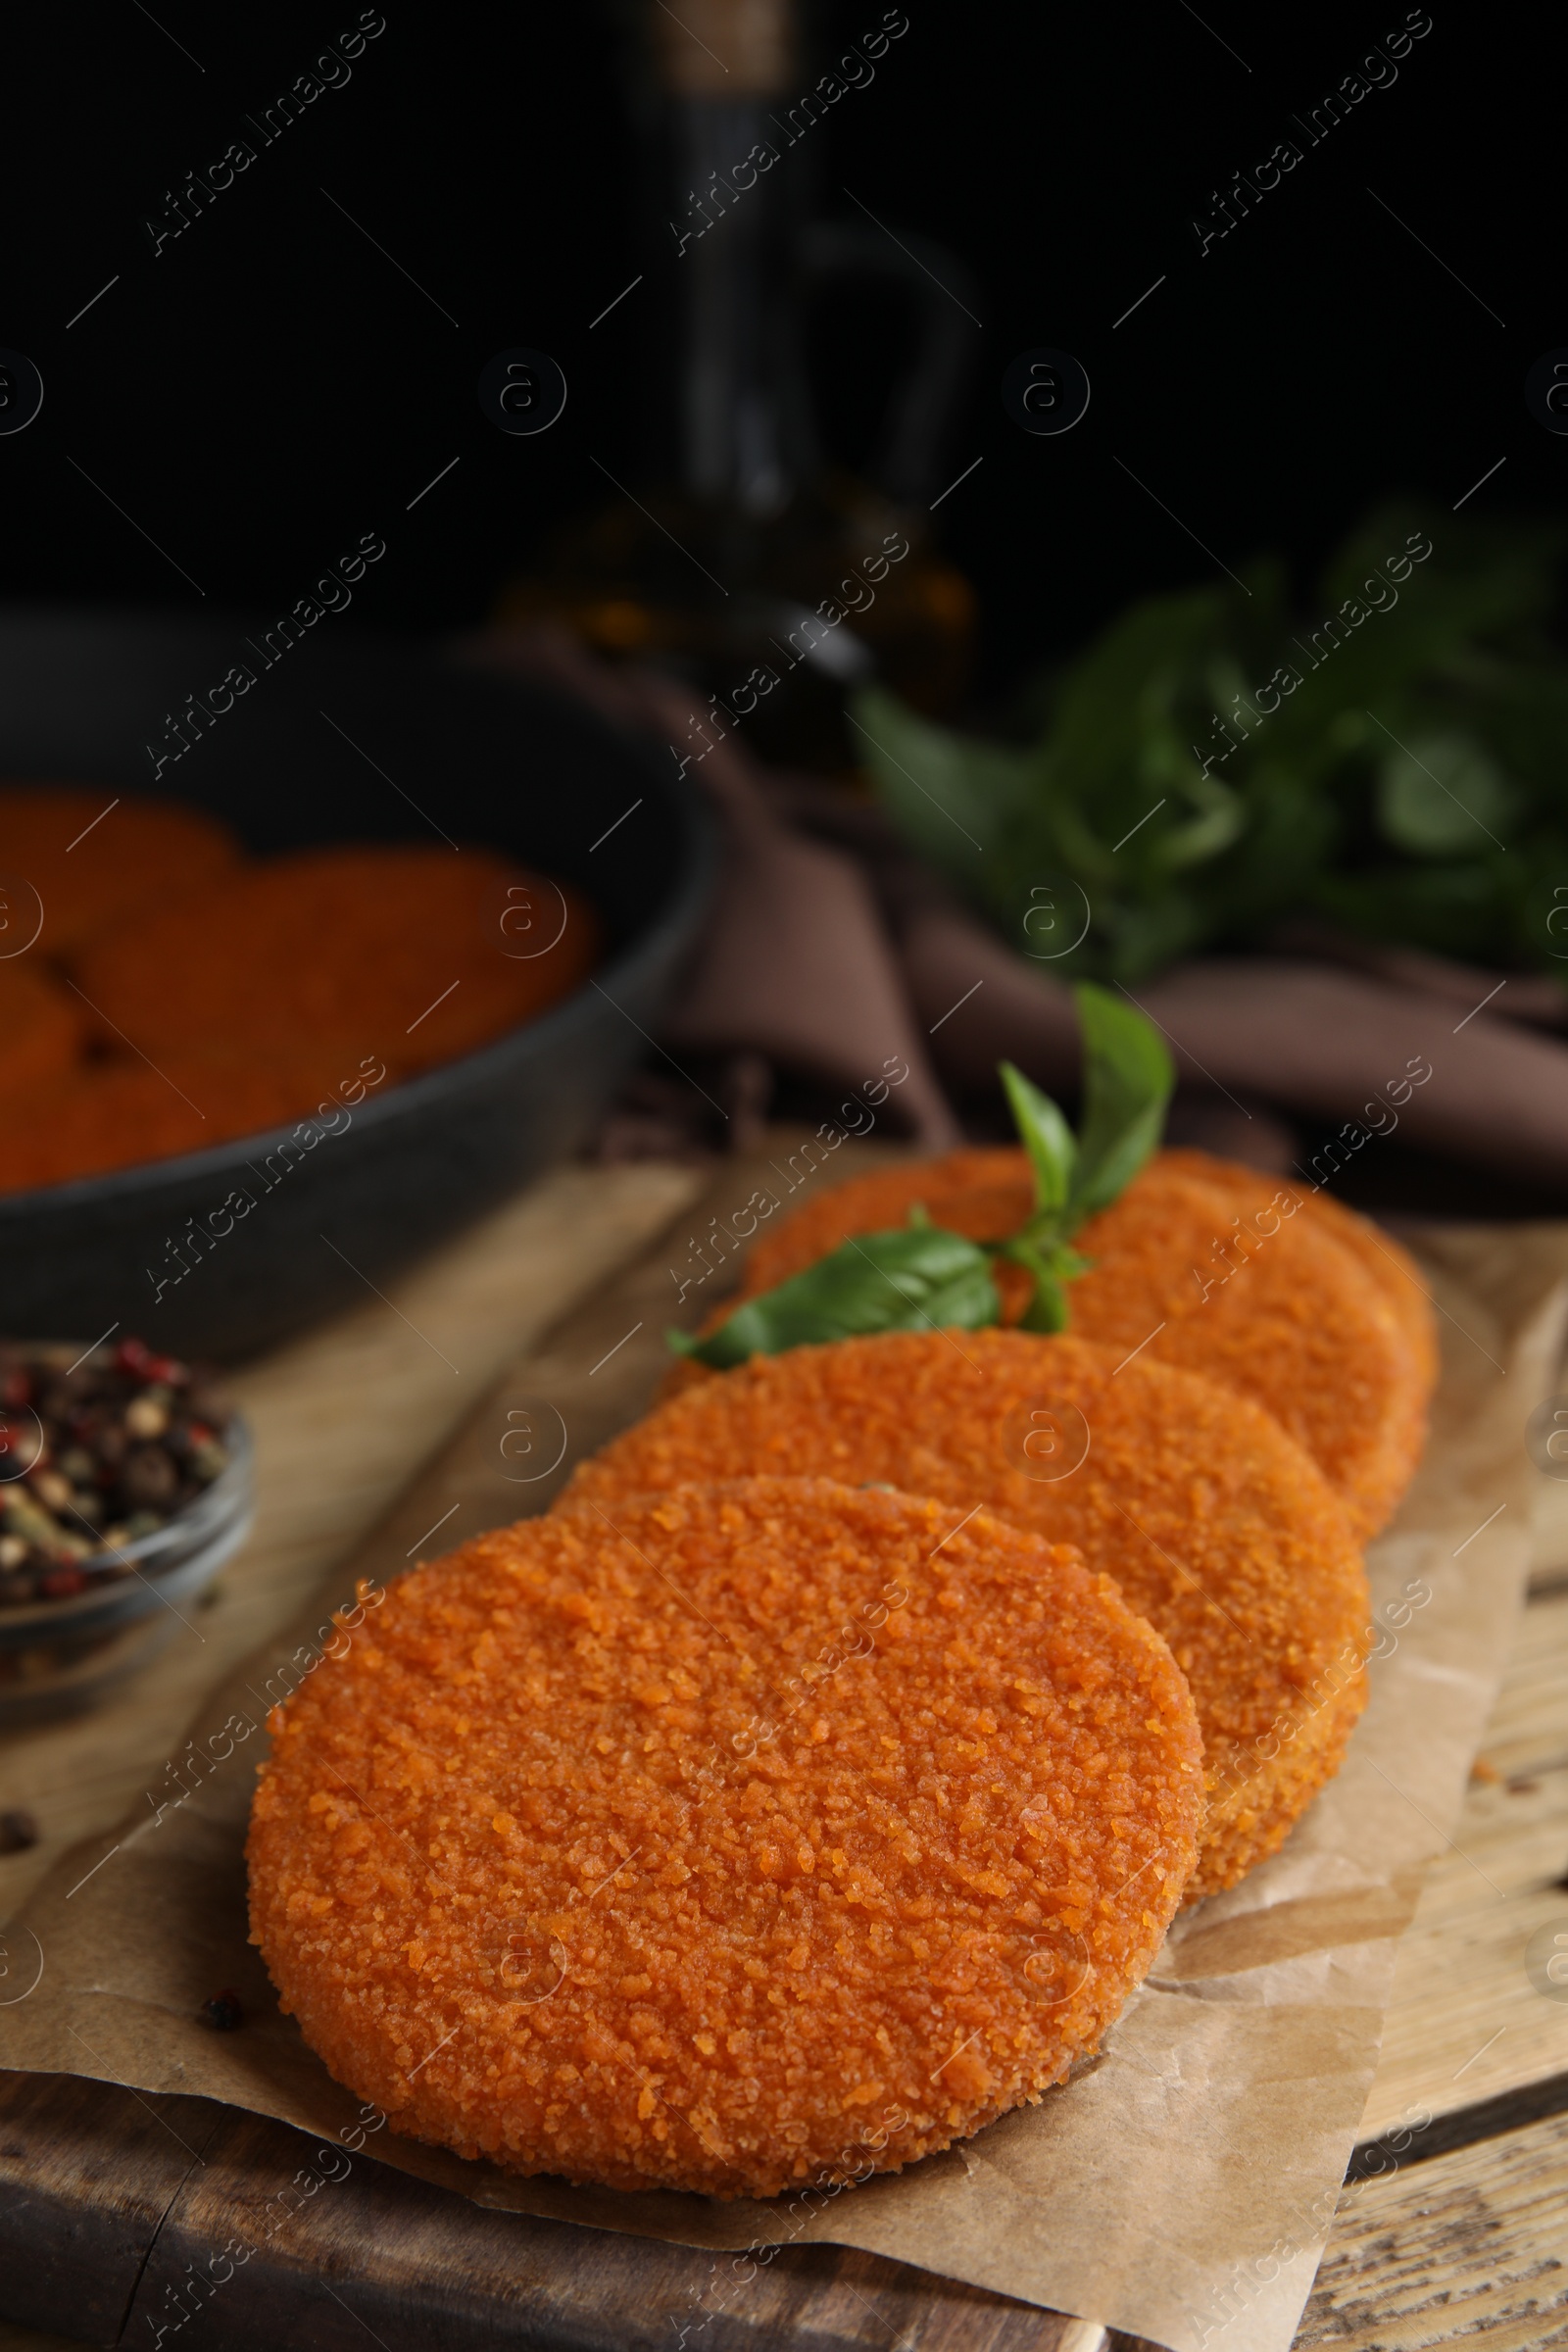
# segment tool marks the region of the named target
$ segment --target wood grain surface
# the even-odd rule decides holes
[[[1452,1845],[1430,1867],[1414,1920],[1401,1941],[1380,2066],[1364,2121],[1368,2138],[1425,2108],[1437,2117],[1548,2078],[1568,2079],[1568,2003],[1544,1998],[1532,1984],[1522,1956],[1531,1935],[1548,1922],[1568,1923],[1568,1586],[1540,1591],[1525,1615]]]
[[[284,2126],[200,2100],[145,2096],[74,2078],[0,2077],[0,2352],[42,2352],[63,2342],[257,2344],[563,2347],[588,2352],[690,2344],[696,2352],[876,2345],[925,2352],[1136,2352],[1127,2340],[846,2248],[785,2248],[767,2266],[483,2210],[360,2158],[345,2179],[325,2180],[311,2141]],[[704,1201],[690,1171],[649,1168],[556,1177],[443,1257],[467,1269],[461,1314],[436,1262],[382,1301],[253,1369],[241,1384],[284,1491],[269,1496],[257,1539],[201,1623],[217,1654],[192,1661],[171,1653],[113,1706],[80,1723],[0,1740],[0,1802],[33,1801],[58,1844],[115,1822],[175,1739],[191,1699],[239,1654],[274,1631],[507,1367],[485,1406],[402,1493],[371,1542],[385,1560],[407,1552],[456,1500],[461,1509],[431,1549],[518,1512],[520,1493],[501,1447],[512,1399],[548,1395],[569,1422],[569,1460],[528,1499],[544,1501],[573,1460],[645,1404],[654,1361],[633,1334],[669,1318],[671,1249],[643,1247],[676,1214],[700,1232],[710,1209],[732,1209],[733,1173]],[[1542,1996],[1523,1966],[1528,1936],[1568,1910],[1568,1487],[1541,1481],[1534,1589],[1465,1812],[1401,1947],[1396,1999],[1360,2151],[1298,2342],[1366,2352],[1456,2344],[1568,2346],[1568,2005]],[[253,2251],[212,2294],[189,2282],[229,2240]],[[0,1863],[7,1909],[38,1873],[38,1855]],[[1248,2352],[1242,2294],[1210,2342]]]
[[[1536,2352],[1568,2344],[1568,2118],[1560,2117],[1400,2171],[1346,2196],[1297,2339],[1298,2351],[1332,2346],[1336,2352],[1423,2352],[1461,2344],[1481,2352]],[[1223,2341],[1245,2347],[1245,2325]]]
[[[8,2265],[3,2299],[18,2320],[45,2329],[64,2319],[95,2342],[153,2347],[161,2325],[181,2343],[270,2352],[280,2343],[360,2352],[371,2336],[390,2352],[491,2352],[491,2347],[604,2347],[606,2352],[670,2352],[683,2340],[708,2352],[771,2352],[786,2345],[823,2352],[1060,2352],[1066,2325],[1040,2311],[847,2248],[788,2248],[765,2267],[649,2240],[486,2210],[368,2161],[321,2186],[315,2141],[285,2126],[198,2099],[150,2098],[67,2077],[10,2077],[0,2118],[6,2177],[24,2165],[31,2204],[25,2272]],[[192,2284],[217,2254],[221,2283]],[[271,2212],[291,2189],[298,2207],[281,2221]]]

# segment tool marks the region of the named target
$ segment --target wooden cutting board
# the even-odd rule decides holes
[[[143,2095],[74,2077],[0,2076],[0,2352],[36,2352],[61,2338],[115,2344],[363,2346],[368,2337],[391,2352],[512,2344],[594,2352],[687,2345],[699,2352],[896,2347],[924,2352],[1136,2352],[1132,2341],[848,2248],[786,2248],[768,2265],[480,2208],[368,2160],[329,2181],[312,2140],[285,2126],[202,2099]],[[1390,2028],[1396,2078],[1373,2093],[1379,2131],[1417,2094],[1439,2119],[1344,2211],[1298,2338],[1300,2345],[1522,2347],[1568,2337],[1568,2009],[1520,1994],[1516,1930],[1542,1913],[1544,1855],[1568,1845],[1568,1520],[1546,1527],[1539,1599],[1489,1746],[1501,1759],[1456,1843],[1495,1891],[1479,1905],[1461,1880],[1410,1935],[1417,1965]],[[381,1559],[457,1541],[517,1514],[519,1492],[496,1444],[508,1397],[553,1397],[570,1426],[569,1455],[532,1494],[542,1506],[575,1460],[644,1407],[659,1371],[678,1280],[702,1266],[701,1238],[748,1197],[747,1171],[729,1162],[706,1199],[668,1170],[646,1171],[646,1200],[627,1170],[610,1221],[590,1174],[556,1179],[552,1213],[526,1237],[559,1299],[569,1295],[574,1233],[592,1276],[636,1252],[521,1353],[402,1494],[366,1548]],[[442,1353],[495,1368],[495,1296],[519,1285],[514,1226],[465,1243],[476,1328],[465,1348],[430,1324],[434,1301],[452,1289],[429,1267],[388,1303]],[[286,1386],[299,1442],[287,1471],[296,1515],[341,1452],[307,1442],[319,1416],[344,1416],[342,1334],[292,1349]],[[439,1435],[454,1412],[404,1364],[401,1404],[369,1393],[371,1349],[351,1401],[357,1422],[376,1407]],[[1446,2087],[1420,2053],[1466,2043],[1472,2012],[1501,2006],[1504,2033]],[[1473,1958],[1454,1984],[1454,1940],[1495,1917],[1497,1883],[1512,1912],[1490,1976]],[[190,2282],[231,2239],[257,2249],[216,2292]],[[263,2217],[289,2184],[297,2210],[277,2228]],[[719,1289],[718,1277],[693,1292],[686,1312]],[[388,1443],[380,1489],[395,1485]],[[446,1517],[441,1544],[420,1543]]]

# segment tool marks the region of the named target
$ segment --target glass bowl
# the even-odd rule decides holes
[[[118,1548],[128,1569],[101,1576],[71,1597],[0,1606],[0,1727],[73,1711],[95,1702],[109,1687],[150,1659],[188,1622],[185,1611],[246,1539],[254,1520],[253,1446],[247,1424],[234,1414],[220,1434],[230,1458],[216,1480],[163,1524]]]

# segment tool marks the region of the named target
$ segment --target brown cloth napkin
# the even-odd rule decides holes
[[[771,1060],[814,1078],[853,1087],[893,1057],[903,1058],[910,1073],[898,1092],[902,1110],[917,1140],[935,1152],[961,1141],[961,1132],[936,1074],[870,888],[856,858],[795,832],[770,806],[755,762],[728,739],[715,744],[696,772],[714,803],[724,840],[721,879],[699,948],[663,1026],[662,1039],[677,1053],[762,1053]],[[563,630],[543,625],[523,632],[498,628],[464,643],[463,657],[509,668],[581,697],[613,723],[670,741],[688,738],[691,697],[688,690],[651,672],[612,668]]]
[[[908,1061],[903,1111],[921,1143],[941,1150],[960,1134],[952,1102],[993,1090],[997,1060],[1009,1057],[1046,1089],[1074,1091],[1079,1077],[1078,1032],[1069,991],[1049,965],[1008,948],[909,854],[875,808],[815,780],[764,770],[731,735],[690,771],[714,801],[726,842],[721,888],[662,1035],[674,1053],[759,1053],[790,1071],[850,1086],[892,1054]],[[1540,1185],[1568,1187],[1568,997],[1549,979],[1500,975],[1408,950],[1353,941],[1303,922],[1286,927],[1271,954],[1194,959],[1128,993],[1164,1031],[1177,1059],[1188,1114],[1178,1133],[1263,1165],[1284,1166],[1294,1140],[1272,1109],[1338,1132],[1327,1151],[1332,1174],[1376,1135]],[[581,695],[613,722],[672,743],[690,741],[692,691],[651,671],[612,667],[562,631],[494,629],[466,642],[463,652]]]

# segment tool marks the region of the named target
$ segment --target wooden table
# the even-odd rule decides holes
[[[1568,2342],[1568,2004],[1542,1996],[1525,1971],[1524,1945],[1541,1927],[1568,1925],[1568,1486],[1541,1480],[1533,1593],[1461,1823],[1404,1939],[1384,2053],[1359,2150],[1298,2344],[1406,2352],[1464,2342],[1499,2352]],[[0,1808],[27,1806],[43,1831],[38,1847],[0,1860],[0,1915],[10,1915],[64,1846],[113,1826],[160,1776],[200,1694],[288,1619],[317,1584],[395,1504],[417,1542],[431,1481],[416,1478],[517,1355],[612,1348],[635,1311],[660,1313],[671,1220],[703,1230],[705,1177],[686,1167],[559,1171],[365,1307],[254,1364],[234,1383],[258,1433],[262,1479],[258,1533],[201,1613],[199,1627],[94,1716],[0,1739]],[[709,2254],[491,2213],[372,2164],[269,2242],[266,2273],[178,2331],[186,2343],[421,2346],[674,2346],[682,2320],[706,2320],[693,2350],[897,2346],[929,2352],[1134,2352],[1127,2340],[855,2251],[822,2246],[787,2250],[732,2306],[718,2308]],[[182,2269],[307,2160],[308,2141],[284,2126],[197,2099],[154,2098],[67,2078],[0,2078],[0,2352],[36,2352],[71,2341],[150,2345],[175,2315]],[[1245,2352],[1245,2320],[1218,2341]]]

